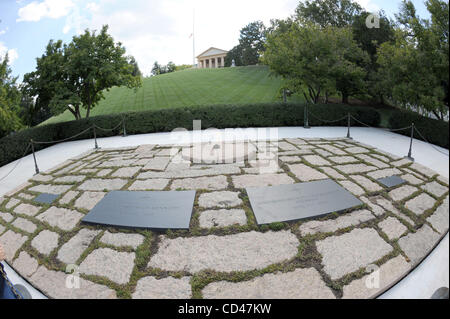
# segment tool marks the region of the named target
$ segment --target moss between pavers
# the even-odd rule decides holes
[[[267,225],[258,226],[245,190],[233,187],[231,175],[226,175],[228,183],[226,190],[239,192],[239,196],[243,202],[240,206],[232,208],[242,209],[246,212],[247,220],[247,225],[240,226],[236,225],[220,228],[200,229],[198,222],[199,213],[204,210],[197,205],[200,194],[211,191],[198,189],[195,199],[190,229],[186,231],[167,231],[165,235],[170,238],[214,235],[221,236],[251,231],[259,232],[289,230],[296,235],[299,241],[298,252],[296,256],[290,260],[269,266],[260,270],[226,273],[222,273],[208,270],[193,274],[182,272],[173,272],[147,267],[152,256],[157,252],[160,239],[160,234],[146,230],[132,230],[113,227],[101,227],[89,225],[79,225],[69,232],[62,231],[57,228],[41,222],[34,217],[14,213],[12,208],[5,211],[10,211],[14,216],[23,217],[35,223],[39,228],[31,235],[18,229],[7,223],[0,221],[7,228],[28,236],[28,240],[16,254],[15,259],[23,249],[37,259],[39,264],[53,270],[65,271],[65,265],[57,260],[56,256],[60,248],[83,228],[102,230],[94,239],[77,261],[78,265],[95,249],[108,247],[118,251],[135,252],[136,258],[130,281],[125,285],[119,285],[103,277],[81,274],[82,278],[107,286],[115,290],[119,298],[130,298],[139,279],[146,276],[154,276],[159,279],[170,276],[177,278],[190,275],[193,295],[194,298],[202,298],[201,291],[208,283],[223,280],[236,282],[249,280],[267,273],[292,271],[296,268],[314,267],[320,274],[323,280],[338,298],[342,296],[342,287],[356,279],[362,278],[365,274],[365,269],[360,269],[333,282],[323,270],[322,257],[318,252],[315,243],[319,240],[332,236],[337,236],[351,231],[356,228],[371,228],[376,229],[380,236],[393,247],[393,251],[373,264],[380,265],[388,260],[401,254],[406,257],[397,244],[398,239],[390,241],[384,233],[378,228],[377,223],[389,216],[398,217],[388,211],[384,214],[364,223],[335,231],[335,232],[301,236],[299,229],[300,225],[311,220],[330,220],[360,209],[370,209],[366,204],[344,211],[339,214],[334,213],[319,218],[287,223],[275,223]],[[92,157],[92,152],[77,161],[88,165],[84,167],[77,166],[63,175],[82,175],[88,178],[113,179],[109,176],[99,177],[95,174],[103,168],[96,167],[96,173],[80,174],[79,170],[89,167],[89,164],[96,164],[100,158],[104,160],[124,159],[127,154],[131,159],[138,156],[131,151],[117,152],[113,150],[98,150],[99,155]],[[101,243],[100,239],[106,230],[113,232],[138,233],[144,235],[144,241],[135,251],[130,247],[118,247]],[[31,240],[43,229],[48,229],[60,235],[58,246],[49,256],[44,256],[38,253],[31,245]],[[33,195],[40,194],[27,189],[40,184],[56,184],[73,185],[68,191],[60,195],[60,199],[69,191],[74,190],[80,193],[67,204],[44,205],[36,216],[52,206],[76,210],[87,214],[87,210],[74,207],[74,203],[84,192],[76,189],[83,182],[65,183],[53,183],[54,177],[51,181],[45,182],[31,181],[31,185],[25,189],[18,191]],[[418,217],[401,207],[407,199],[398,204],[398,209],[417,222],[417,225],[408,227],[408,232],[414,232],[419,226],[421,222],[429,224],[425,221],[443,201],[446,195],[443,195],[430,210]],[[353,146],[360,146],[358,142],[348,140],[344,139],[330,141],[326,144],[342,149]],[[279,159],[279,167],[296,182],[300,182],[297,177],[292,174],[286,164]],[[392,202],[388,196],[386,190],[375,192],[369,192],[361,186],[366,192],[365,196],[381,196]],[[368,155],[375,154],[394,160],[389,156],[373,149],[369,149]],[[129,181],[121,189],[127,189],[136,179],[138,172],[131,178],[125,178]],[[434,180],[445,186],[434,176],[433,178],[421,177],[425,180],[421,185]],[[302,163],[317,170],[322,171],[319,167],[308,163],[300,156]],[[126,166],[110,166],[110,174],[118,169]],[[58,167],[53,170],[61,170],[77,162],[70,162],[63,167]],[[174,179],[171,179],[164,190],[169,190]],[[24,203],[35,204],[32,200],[20,200]],[[296,144],[283,140],[296,148],[300,149]],[[243,167],[251,167],[247,159]],[[345,178],[349,179],[349,174],[340,172]],[[364,173],[360,173],[372,181],[377,182]],[[318,146],[304,139],[307,145]],[[357,163],[371,165],[362,160]],[[168,148],[156,146],[155,150]],[[336,142],[346,143],[344,145],[336,144]],[[400,171],[406,167],[401,166]],[[408,225],[400,219],[403,224]]]

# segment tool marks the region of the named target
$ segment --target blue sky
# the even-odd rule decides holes
[[[13,74],[22,78],[23,74],[33,71],[36,64],[35,59],[43,54],[45,47],[50,39],[61,39],[65,42],[70,42],[71,38],[86,28],[98,30],[103,24],[109,24],[110,32],[116,41],[121,41],[127,49],[127,53],[135,56],[143,73],[149,75],[152,64],[156,61],[164,64],[172,60],[175,64],[192,63],[193,49],[191,36],[193,25],[193,16],[195,10],[195,51],[196,55],[212,46],[227,50],[236,45],[240,29],[248,23],[257,20],[261,20],[268,24],[271,18],[285,18],[293,13],[299,1],[295,0],[184,0],[13,0],[0,0],[0,55],[9,52]],[[391,17],[398,11],[401,0],[356,0],[370,12],[382,9]],[[413,0],[419,15],[425,19],[429,16],[422,0]]]

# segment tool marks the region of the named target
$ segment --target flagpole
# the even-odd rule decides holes
[[[193,9],[193,30],[192,34],[193,40],[193,65],[192,67],[196,66],[195,65],[195,9]]]

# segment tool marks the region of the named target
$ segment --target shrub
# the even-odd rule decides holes
[[[126,130],[128,134],[137,134],[159,132],[169,132],[176,128],[182,127],[192,131],[192,120],[202,120],[202,129],[210,128],[267,127],[292,126],[304,126],[304,105],[293,103],[262,103],[257,104],[237,105],[221,105],[177,108],[104,115],[76,121],[64,122],[35,127],[20,131],[0,139],[0,167],[22,156],[30,140],[41,141],[55,141],[64,140],[76,135],[73,140],[93,138],[93,132],[91,128],[93,124],[106,129],[114,128],[124,117],[126,122]],[[337,104],[311,105],[308,110],[317,117],[327,120],[332,120],[344,117],[349,113],[371,126],[380,126],[380,115],[375,109],[368,107],[359,107]],[[122,131],[122,125],[112,130],[96,130],[97,137],[105,137],[119,135]],[[330,124],[319,120],[310,116],[309,121],[310,125],[317,126],[326,126]],[[347,126],[347,118],[332,124],[336,126]],[[35,149],[38,150],[56,144],[54,143],[36,145]],[[89,130],[83,134],[77,135],[84,130]],[[359,124],[352,121],[353,127]]]
[[[399,111],[393,112],[389,120],[389,127],[393,129],[406,127],[414,123],[418,131],[431,143],[449,149],[449,123],[444,121],[428,118],[409,111]],[[403,135],[410,136],[412,130],[403,130],[395,132]],[[413,136],[417,139],[424,140],[416,131]]]

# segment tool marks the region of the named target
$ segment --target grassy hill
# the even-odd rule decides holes
[[[112,88],[109,92],[105,92],[105,98],[91,112],[91,116],[115,113],[177,107],[222,104],[245,104],[249,103],[279,101],[279,90],[282,84],[282,79],[270,75],[267,66],[250,66],[243,67],[216,69],[193,69],[176,72],[143,79],[142,87],[136,92],[132,89],[117,87]],[[48,120],[44,124],[73,120],[73,115],[67,111]]]

